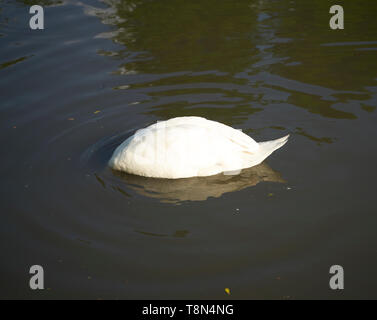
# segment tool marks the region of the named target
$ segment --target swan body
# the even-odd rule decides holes
[[[147,177],[176,179],[200,176],[209,176],[224,172],[238,172],[242,169],[252,167],[259,164],[274,151],[282,146],[287,142],[289,135],[275,140],[258,143],[249,136],[238,130],[223,124],[200,117],[189,116],[173,118],[166,121],[161,121],[137,131],[116,148],[109,162],[110,167],[116,170]]]

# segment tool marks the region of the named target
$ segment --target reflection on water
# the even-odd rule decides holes
[[[140,194],[146,196],[159,199],[163,202],[177,203],[183,201],[202,201],[212,197],[217,198],[228,192],[238,191],[249,187],[254,186],[263,181],[276,182],[286,182],[281,178],[281,174],[271,169],[265,162],[256,166],[242,170],[238,175],[229,175],[219,174],[207,177],[198,177],[182,179],[163,179],[149,178],[127,174],[122,172],[111,170],[113,174],[121,179],[126,183],[128,187],[136,191]],[[121,186],[116,186],[117,190],[124,194],[127,194]],[[101,185],[105,182],[100,181]]]
[[[124,44],[128,50],[135,52],[141,52],[138,56],[138,60],[125,64],[125,69],[148,73],[160,73],[186,71],[201,71],[216,70],[224,72],[236,73],[250,66],[257,58],[258,51],[254,44],[253,35],[249,32],[257,27],[256,12],[247,7],[251,1],[242,1],[235,3],[231,1],[224,1],[220,2],[213,0],[198,3],[181,0],[175,0],[166,5],[156,1],[119,1],[115,6],[117,15],[122,22],[117,22],[116,25],[119,31],[115,38],[117,42]],[[124,57],[123,52],[119,52],[120,56]]]
[[[334,119],[357,119],[356,109],[371,108],[370,93],[365,86],[375,78],[375,71],[368,66],[374,51],[355,53],[362,47],[367,50],[374,41],[359,41],[370,38],[374,30],[363,20],[348,26],[352,32],[329,32],[327,17],[321,13],[328,12],[328,3],[324,1],[316,3],[292,1],[288,2],[244,1],[208,1],[199,4],[181,0],[170,1],[168,6],[155,1],[113,1],[105,1],[109,7],[102,9],[86,6],[86,12],[99,17],[114,28],[108,35],[122,48],[112,51],[99,52],[119,62],[117,74],[125,75],[125,83],[117,88],[140,91],[148,95],[142,101],[146,108],[143,113],[165,119],[175,116],[194,115],[212,118],[230,125],[240,125],[252,114],[261,112],[266,105],[284,103],[301,108],[311,113]],[[363,6],[354,1],[347,9],[348,20],[366,14]],[[138,74],[149,74],[149,80],[140,81]],[[351,101],[354,105],[353,111],[343,106]],[[356,88],[353,78],[355,74],[359,74]],[[308,37],[309,30],[317,30]],[[367,15],[373,19],[371,10]]]
[[[373,146],[377,136],[376,36],[377,32],[376,1],[338,1],[345,9],[345,29],[336,31],[329,29],[329,1],[212,0],[208,1],[92,0],[28,0],[0,1],[0,141],[4,151],[0,159],[1,199],[0,250],[5,258],[0,262],[1,288],[0,297],[45,298],[184,298],[188,299],[255,298],[376,298],[377,280],[367,277],[377,269],[375,246],[377,242],[375,189],[377,152]],[[273,169],[264,164],[244,171],[238,176],[216,176],[173,181],[164,181],[114,173],[105,167],[116,146],[134,131],[157,121],[184,115],[202,116],[241,129],[258,142],[291,133],[291,144],[267,160]],[[50,290],[36,293],[25,289],[29,280],[25,271],[35,263],[45,266]],[[333,263],[344,266],[349,287],[341,293],[328,290],[328,269]],[[30,31],[28,7],[33,4],[45,5],[45,30]],[[231,297],[224,294],[224,287],[231,289]],[[283,182],[279,172],[290,184],[265,182]]]

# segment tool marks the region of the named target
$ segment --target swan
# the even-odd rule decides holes
[[[145,128],[138,130],[116,148],[108,164],[112,169],[146,177],[173,179],[206,176],[210,176],[221,173],[228,174],[238,174],[240,170],[258,165],[273,152],[284,145],[288,140],[289,135],[273,140],[258,143],[250,137],[239,130],[218,122],[195,116],[173,118],[165,121],[160,121]]]

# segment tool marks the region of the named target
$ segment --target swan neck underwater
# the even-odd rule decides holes
[[[160,121],[145,128],[138,130],[116,148],[108,164],[112,169],[145,177],[175,179],[216,175],[220,173],[229,174],[239,173],[243,169],[252,167],[259,164],[276,150],[282,147],[288,140],[289,135],[275,140],[260,142],[259,143],[241,131],[221,123],[200,117],[189,116],[173,118],[165,121]]]

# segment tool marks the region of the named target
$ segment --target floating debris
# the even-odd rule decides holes
[[[225,288],[225,292],[229,295],[230,295],[230,289],[229,288]]]

